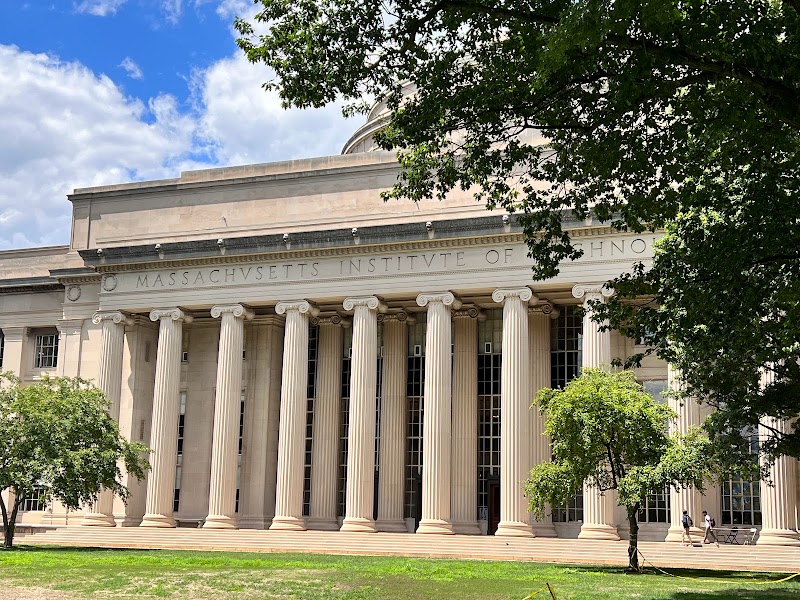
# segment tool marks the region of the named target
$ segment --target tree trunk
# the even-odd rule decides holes
[[[628,553],[629,562],[628,569],[629,572],[639,572],[638,546],[638,533],[639,529],[638,522],[638,516],[639,504],[638,502],[633,505],[626,506],[630,529]]]
[[[12,511],[10,517],[6,514],[5,506],[3,506],[3,516],[4,534],[3,549],[11,549],[13,546],[13,540],[15,532],[15,526],[19,508],[22,502],[22,498],[20,498],[15,495]]]

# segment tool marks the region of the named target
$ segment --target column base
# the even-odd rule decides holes
[[[777,529],[762,529],[760,532],[756,541],[756,545],[787,546],[800,546],[800,540],[797,532],[791,530]],[[740,529],[740,533],[745,533],[749,535],[749,531],[745,529]]]
[[[363,532],[372,533],[377,532],[375,521],[365,518],[349,517],[345,517],[342,524],[340,531],[345,532]]]
[[[476,521],[464,522],[454,522],[452,525],[454,534],[465,535],[481,535],[481,530],[476,519]]]
[[[168,516],[156,514],[145,514],[139,526],[140,527],[165,528],[173,528],[176,526],[176,522],[172,516]]]
[[[669,528],[664,542],[677,543],[682,543],[683,528],[682,526],[674,527],[675,526]],[[692,538],[693,542],[699,541],[702,542],[704,537],[704,530],[697,527],[692,527],[690,530],[690,535]]]
[[[307,529],[311,530],[334,531],[338,531],[340,528],[337,518],[310,517],[307,522]]]
[[[607,524],[590,524],[584,523],[578,536],[578,539],[603,540],[608,540],[619,541],[619,536],[615,527]]]
[[[557,538],[558,535],[552,522],[532,522],[531,527],[535,537],[548,538]]]
[[[208,515],[206,518],[202,527],[206,529],[238,529],[237,520],[234,518],[223,515]]]
[[[86,513],[84,516],[80,524],[81,526],[102,527],[115,527],[116,523],[113,516],[100,513]]]
[[[495,536],[500,537],[526,537],[533,538],[534,534],[529,524],[523,522],[509,521],[501,521],[498,525],[497,531],[495,532]]]
[[[416,531],[417,534],[428,534],[451,535],[454,533],[452,523],[448,521],[437,519],[422,519]]]
[[[294,531],[302,531],[306,530],[304,518],[299,518],[287,516],[274,516],[271,523],[269,530]]]
[[[405,520],[399,519],[400,520],[379,519],[376,523],[377,531],[382,532],[404,533],[408,533],[408,529]]]

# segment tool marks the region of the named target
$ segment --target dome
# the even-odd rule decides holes
[[[366,123],[357,130],[344,145],[341,154],[352,154],[356,153],[378,151],[380,150],[374,140],[374,134],[388,123],[390,112],[386,99],[382,99],[373,105],[368,114]],[[412,83],[409,82],[403,85],[403,96],[407,97],[413,94],[417,87]]]

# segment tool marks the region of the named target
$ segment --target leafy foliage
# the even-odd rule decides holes
[[[656,402],[635,379],[632,371],[610,372],[595,368],[587,368],[563,389],[542,389],[535,400],[541,413],[546,415],[545,433],[552,441],[552,461],[534,466],[525,485],[531,511],[539,518],[543,517],[546,505],[566,505],[576,494],[584,481],[600,492],[617,490],[619,504],[626,507],[631,530],[629,556],[631,568],[639,568],[637,555],[638,529],[637,517],[640,504],[651,493],[671,487],[693,487],[702,491],[706,481],[714,472],[710,456],[708,439],[691,429],[685,436],[667,434],[667,423],[678,416],[665,404]]]
[[[266,64],[277,76],[266,86],[278,90],[286,106],[311,107],[344,98],[347,114],[366,110],[365,98],[388,98],[392,116],[378,139],[385,149],[398,148],[403,174],[386,198],[441,198],[454,188],[472,189],[483,203],[516,213],[528,240],[535,278],[545,279],[557,274],[561,261],[581,256],[564,223],[571,217],[595,219],[626,231],[667,230],[652,266],[612,282],[619,295],[596,315],[633,336],[649,333],[656,351],[683,371],[687,393],[721,408],[709,430],[724,444],[734,444],[741,428],[765,415],[787,418],[800,415],[798,364],[800,349],[800,1],[787,0],[255,0],[260,10],[253,22],[238,19],[239,44],[251,61]],[[769,452],[800,456],[800,433],[782,436],[777,433],[762,446]],[[774,386],[758,385],[762,369],[776,369]]]
[[[78,378],[63,377],[47,378],[26,387],[11,373],[2,373],[0,379],[0,491],[9,490],[14,494],[13,503],[7,507],[0,497],[5,535],[5,547],[11,547],[18,510],[25,498],[39,496],[45,503],[57,500],[73,511],[96,500],[101,489],[109,490],[124,500],[128,499],[128,490],[121,482],[121,465],[132,476],[141,480],[149,466],[144,454],[148,449],[141,444],[128,442],[120,436],[118,425],[108,414],[108,403],[103,393],[89,382]]]

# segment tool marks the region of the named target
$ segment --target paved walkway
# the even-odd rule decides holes
[[[616,542],[534,538],[504,538],[489,536],[437,536],[385,533],[371,534],[315,531],[287,532],[248,530],[162,529],[116,528],[104,529],[75,526],[18,538],[18,544],[121,548],[181,549],[225,551],[278,552],[396,556],[524,561],[577,564],[627,565],[627,541]],[[800,548],[736,545],[683,547],[679,544],[659,542],[640,542],[638,547],[648,562],[662,568],[684,568],[795,573],[800,572]]]

